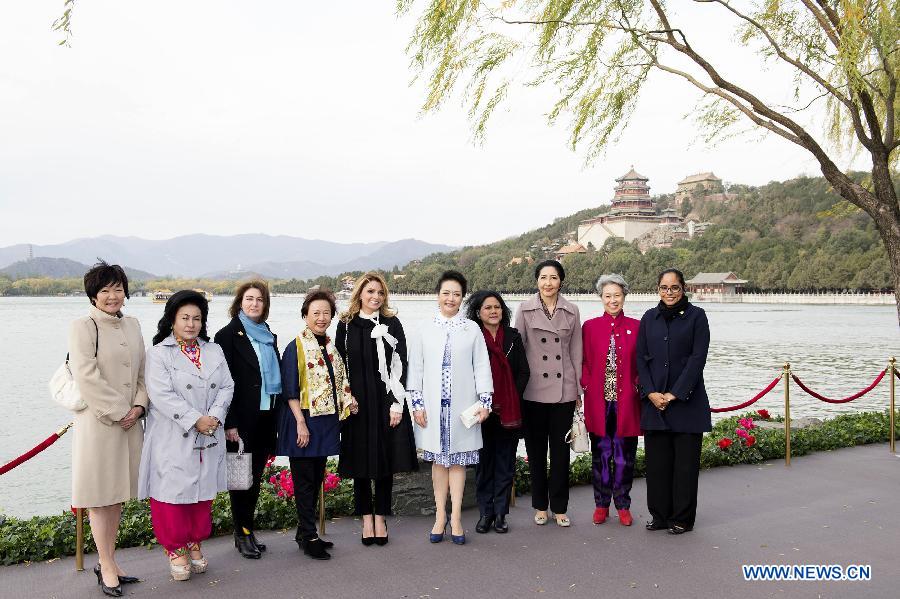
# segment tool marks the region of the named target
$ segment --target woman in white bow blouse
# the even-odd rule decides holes
[[[405,402],[407,351],[404,331],[395,311],[389,307],[387,283],[379,273],[368,272],[356,281],[348,309],[341,315],[336,334],[335,345],[346,365],[352,394],[359,404],[358,413],[349,417],[342,428],[339,474],[354,479],[355,514],[363,520],[361,540],[365,546],[388,544],[388,536],[385,517],[391,513],[393,474],[418,469],[410,414]]]

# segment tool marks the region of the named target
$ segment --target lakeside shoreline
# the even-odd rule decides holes
[[[693,303],[757,304],[784,305],[849,305],[872,306],[896,306],[896,296],[892,293],[860,292],[834,293],[747,293],[734,295],[718,294],[687,294]],[[405,300],[430,300],[434,298],[434,293],[391,293],[392,299]],[[0,296],[4,298],[53,298],[84,297],[80,292],[73,294],[45,294]],[[629,300],[636,302],[656,302],[659,298],[657,293],[629,293]],[[600,301],[596,293],[566,293],[565,296],[571,301]],[[510,293],[499,291],[507,301],[523,301],[532,296],[532,293]],[[298,298],[305,297],[305,293],[272,293],[272,297]],[[133,297],[149,297],[150,293],[133,293]],[[231,297],[221,294],[209,294],[215,297]]]

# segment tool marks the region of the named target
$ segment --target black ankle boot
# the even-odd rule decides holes
[[[244,558],[253,559],[260,559],[261,555],[260,551],[257,548],[252,541],[250,536],[235,532],[234,535],[234,543],[239,552]]]
[[[300,542],[304,554],[314,559],[321,560],[328,560],[332,557],[326,550],[324,542],[321,539],[317,538],[310,540],[304,540]]]
[[[264,544],[259,542],[256,538],[254,532],[251,531],[248,536],[249,536],[250,540],[254,545],[260,552],[264,552],[267,550],[267,546]]]

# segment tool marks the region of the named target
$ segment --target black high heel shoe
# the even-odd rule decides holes
[[[140,578],[126,575],[127,576],[118,576],[118,578],[120,585],[125,584],[133,584],[137,583],[142,582]],[[92,569],[98,578],[98,582],[102,582],[102,577],[99,563]]]
[[[378,546],[383,546],[388,544],[388,535],[386,531],[385,536],[381,537],[376,534],[374,538],[374,543]],[[387,530],[387,526],[385,521],[385,530]]]
[[[370,546],[374,544],[376,541],[376,537],[366,537],[361,535],[361,541],[362,545],[366,546]]]
[[[114,587],[110,587],[105,584],[103,580],[99,563],[94,569],[94,573],[97,575],[98,583],[104,595],[115,597],[120,597],[124,594],[121,588],[121,579],[119,579],[119,584]]]

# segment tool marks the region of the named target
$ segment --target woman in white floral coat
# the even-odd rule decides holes
[[[452,541],[456,544],[465,544],[465,536],[461,521],[461,512],[465,481],[465,467],[478,463],[482,440],[480,424],[488,417],[492,404],[493,380],[487,347],[480,326],[460,313],[460,307],[466,292],[467,283],[463,275],[455,271],[446,271],[440,278],[437,285],[439,311],[414,340],[410,353],[407,389],[410,395],[417,446],[423,450],[423,460],[432,462],[432,475],[436,509],[436,519],[429,538],[432,543],[443,541],[446,524],[450,524]],[[470,427],[465,426],[461,418],[463,411],[474,409],[474,421]],[[447,516],[446,501],[448,491],[451,498],[451,514]]]

